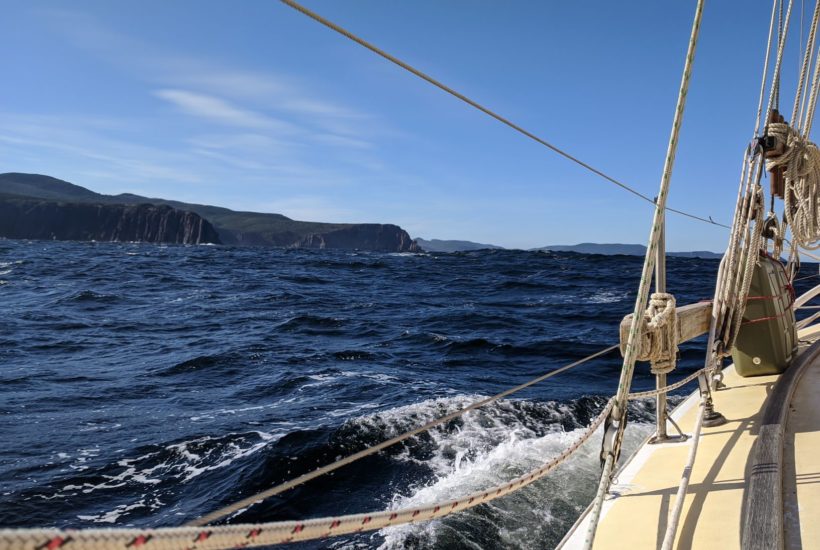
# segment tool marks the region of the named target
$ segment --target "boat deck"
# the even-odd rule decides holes
[[[784,487],[785,545],[786,549],[813,548],[820,548],[820,360],[805,372],[796,390],[790,406],[790,412],[786,427],[786,437],[784,447]]]
[[[724,370],[726,388],[714,393],[715,408],[729,421],[721,426],[703,429],[676,537],[674,548],[711,548],[732,549],[741,547],[741,519],[744,512],[744,493],[750,453],[757,435],[766,401],[779,375],[742,378],[731,367]],[[620,471],[603,506],[594,548],[660,548],[691,443],[683,442],[642,446]],[[784,453],[784,496],[786,548],[820,548],[820,398],[820,360],[816,360],[807,369],[791,402]],[[699,398],[695,391],[671,415],[686,433],[691,433],[696,420]],[[590,521],[586,513],[565,540],[563,548],[582,548]],[[803,351],[808,341],[820,339],[820,328],[812,327],[799,333]]]

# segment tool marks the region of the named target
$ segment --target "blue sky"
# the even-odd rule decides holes
[[[415,237],[476,240],[517,248],[581,242],[646,242],[652,207],[275,1],[2,2],[0,25],[0,171],[42,172],[106,193],[130,192],[249,210],[281,213],[300,220],[399,223]],[[376,1],[304,0],[308,6],[651,197],[657,192],[695,1],[595,2],[452,0]],[[771,2],[714,0],[707,3],[670,198],[671,206],[729,223],[734,205],[742,151],[751,138]],[[669,214],[669,250],[724,249],[728,231]],[[784,97],[795,76],[799,53],[795,47],[786,52]],[[798,40],[800,12],[792,20]]]

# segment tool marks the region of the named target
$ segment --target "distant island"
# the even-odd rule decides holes
[[[432,239],[428,240],[420,238],[415,238],[416,242],[427,252],[455,252],[470,251],[486,249],[502,249],[504,248],[496,245],[479,243],[463,240],[448,240]]]
[[[583,254],[618,255],[644,256],[646,252],[646,246],[637,244],[607,243],[582,243],[574,245],[550,245],[529,250],[538,251],[571,252]],[[505,247],[491,244],[479,243],[466,240],[448,240],[416,238],[416,242],[426,251],[443,253],[462,252],[488,249],[497,250],[505,250]],[[667,252],[667,256],[713,259],[720,259],[722,254],[709,251],[692,251],[690,252]]]
[[[53,177],[38,174],[0,173],[0,238],[63,240],[133,241],[158,243],[247,245],[321,249],[330,248],[398,252],[414,252],[422,250],[404,229],[396,225],[371,223],[353,224],[297,221],[280,214],[235,211],[225,208],[129,194],[105,195]]]
[[[603,243],[582,243],[575,245],[551,245],[537,248],[532,250],[560,252],[573,252],[587,254],[614,255],[623,255],[644,256],[646,253],[646,246],[637,244]],[[722,254],[709,251],[667,252],[667,256],[714,259],[720,259]]]

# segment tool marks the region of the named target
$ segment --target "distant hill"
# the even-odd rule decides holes
[[[533,250],[574,252],[588,254],[615,255],[625,255],[644,256],[646,252],[646,246],[637,244],[603,243],[581,243],[576,245],[551,245],[537,248]],[[715,259],[720,259],[723,255],[709,251],[692,251],[690,252],[667,252],[667,256]]]
[[[416,237],[415,241],[427,252],[456,252],[477,250],[486,249],[503,249],[503,247],[489,244],[485,244],[468,241],[458,240],[448,240],[432,239],[428,240]]]
[[[53,177],[35,174],[7,173],[0,175],[0,195],[33,198],[61,203],[88,203],[104,205],[165,205],[184,212],[192,212],[206,219],[215,229],[222,244],[316,248],[333,248],[375,250],[402,252],[419,250],[418,246],[402,228],[391,224],[349,224],[297,221],[280,214],[235,211],[221,207],[183,202],[159,198],[152,198],[131,194],[105,195]]]

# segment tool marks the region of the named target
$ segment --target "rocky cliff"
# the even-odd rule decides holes
[[[218,234],[211,224],[196,213],[176,209],[169,206],[145,204],[131,205],[76,203],[7,196],[0,198],[0,237],[10,238],[85,241],[89,240],[187,244],[220,243]]]
[[[212,232],[203,237],[209,240],[202,242],[220,242],[226,245],[356,249],[396,252],[409,252],[421,250],[403,228],[389,224],[352,224],[317,222],[293,220],[281,214],[237,211],[215,206],[146,197],[131,194],[107,195],[98,193],[77,185],[45,175],[16,173],[0,174],[0,196],[65,203],[91,204],[98,208],[102,205],[122,207],[122,205],[166,206],[176,210],[196,214],[205,220]],[[47,235],[34,237],[24,232],[18,231],[19,238],[51,238],[37,223],[18,220],[18,224],[26,224],[26,231],[35,231],[37,235]],[[94,232],[93,222],[83,222],[83,233]],[[71,228],[64,226],[57,234],[71,233]]]

